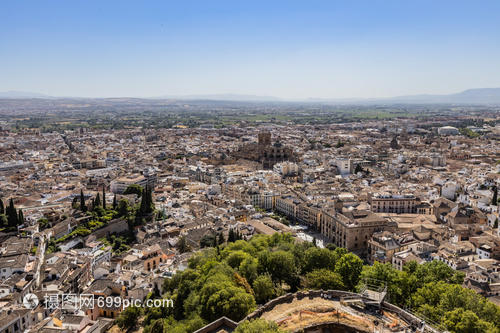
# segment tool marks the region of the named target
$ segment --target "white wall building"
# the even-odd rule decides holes
[[[353,160],[348,158],[340,158],[336,159],[336,165],[338,169],[339,174],[341,175],[345,175],[352,174],[354,170],[354,167]]]
[[[451,200],[455,200],[456,194],[459,189],[460,191],[460,186],[455,182],[448,181],[442,185],[441,191],[441,195],[446,198]]]
[[[438,134],[443,135],[457,135],[459,134],[459,130],[455,127],[447,126],[445,126],[438,129]]]

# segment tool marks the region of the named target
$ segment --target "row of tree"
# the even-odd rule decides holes
[[[90,199],[91,203],[90,208],[87,204],[84,193],[82,188],[79,196],[74,196],[72,204],[73,209],[78,209],[86,214],[91,216],[91,219],[80,225],[70,233],[54,241],[53,246],[48,246],[48,252],[54,252],[59,250],[56,244],[63,243],[67,240],[79,236],[87,236],[93,231],[106,225],[106,223],[115,218],[123,218],[128,219],[130,225],[135,224],[135,213],[139,207],[132,207],[127,199],[121,199],[118,203],[115,195],[111,206],[106,204],[106,190],[104,189],[100,192]],[[132,233],[125,238],[111,239],[108,240],[109,245],[112,245],[114,252],[119,253],[129,249],[129,243],[135,240]],[[43,228],[48,226],[46,219],[42,219],[37,222]]]
[[[116,194],[114,196],[111,210],[119,212],[120,216],[124,216],[133,211],[139,216],[147,215],[153,213],[155,208],[152,197],[152,190],[147,186],[143,189],[141,185],[133,184],[128,186],[123,193],[124,195],[131,194],[137,194],[141,200],[140,205],[137,209],[133,209],[128,205],[128,201],[122,198],[118,204]],[[102,193],[102,200],[99,192],[91,200],[93,212],[100,207],[103,211],[107,211],[106,200],[106,192],[104,187]],[[84,193],[82,188],[79,196],[75,196],[72,203],[72,208],[80,210],[85,213],[90,209],[87,206]]]
[[[228,242],[231,243],[232,243],[238,240],[242,240],[245,238],[246,241],[246,239],[237,229],[231,228],[228,233]],[[221,232],[222,237],[223,239],[223,236]],[[221,244],[224,242],[220,243]]]
[[[79,209],[83,212],[87,212],[88,211],[88,207],[86,204],[85,196],[82,189],[79,196],[75,196],[73,199],[72,206],[75,209]],[[106,209],[106,192],[104,187],[102,191],[102,195],[103,197],[101,202],[100,194],[99,193],[91,200],[93,209],[96,207],[102,207],[105,211]],[[116,210],[117,206],[116,199],[116,194],[113,201],[113,210]]]
[[[0,227],[9,230],[16,230],[18,226],[24,223],[24,217],[22,209],[17,210],[13,202],[13,199],[11,198],[7,207],[5,207],[2,199],[0,199]]]

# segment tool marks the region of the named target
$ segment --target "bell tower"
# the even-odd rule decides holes
[[[259,133],[258,136],[258,144],[261,145],[271,145],[271,133],[267,132],[263,132],[265,133]]]

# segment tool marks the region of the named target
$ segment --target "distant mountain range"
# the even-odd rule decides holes
[[[427,95],[429,94],[415,95],[401,96],[389,98],[375,98],[359,99],[355,98],[349,99],[316,99],[310,98],[306,100],[309,102],[332,102],[345,104],[354,103],[385,103],[396,104],[400,103],[419,104],[488,104],[500,104],[500,88],[479,88],[477,89],[469,89],[459,93],[444,95]]]
[[[194,95],[172,96],[173,95],[167,96],[153,97],[153,99],[171,99],[192,100],[213,100],[236,101],[285,101],[277,97],[267,96],[248,95],[240,94],[207,94],[205,95]]]
[[[55,97],[50,96],[41,94],[28,92],[14,91],[9,91],[5,92],[0,92],[0,98],[8,98],[12,99],[19,98],[35,98],[50,99],[54,99]]]
[[[456,94],[444,95],[424,95],[406,96],[391,98],[390,100],[399,102],[400,101],[404,101],[422,103],[446,103],[469,104],[485,103],[490,104],[500,104],[500,88],[482,88],[478,89],[469,89]]]
[[[469,89],[459,93],[444,95],[415,95],[401,96],[389,98],[373,98],[329,99],[311,98],[301,101],[292,101],[295,102],[311,102],[349,104],[367,104],[380,103],[397,104],[401,103],[420,104],[500,104],[500,88],[481,88],[477,89]],[[190,95],[178,96],[168,95],[148,98],[151,99],[202,100],[229,101],[262,102],[285,102],[286,100],[270,96],[264,96],[237,94],[212,94],[208,95]],[[15,91],[9,91],[7,92],[0,92],[0,99],[20,99],[27,98],[50,99],[63,99],[63,97],[55,97],[36,93]]]

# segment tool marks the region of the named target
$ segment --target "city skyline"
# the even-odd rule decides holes
[[[55,96],[90,97],[143,97],[224,94],[243,94],[276,97],[287,100],[314,98],[334,99],[347,98],[385,98],[405,95],[457,93],[470,88],[500,87],[500,68],[497,61],[499,30],[495,15],[500,5],[492,1],[482,2],[481,6],[467,1],[446,1],[437,3],[429,1],[388,2],[360,1],[350,2],[304,1],[246,1],[235,3],[227,1],[150,2],[146,5],[142,3],[112,1],[101,3],[94,1],[78,4],[55,1],[42,3],[32,1],[20,3],[1,3],[0,8],[0,35],[5,50],[0,57],[2,63],[0,91],[23,91]]]

